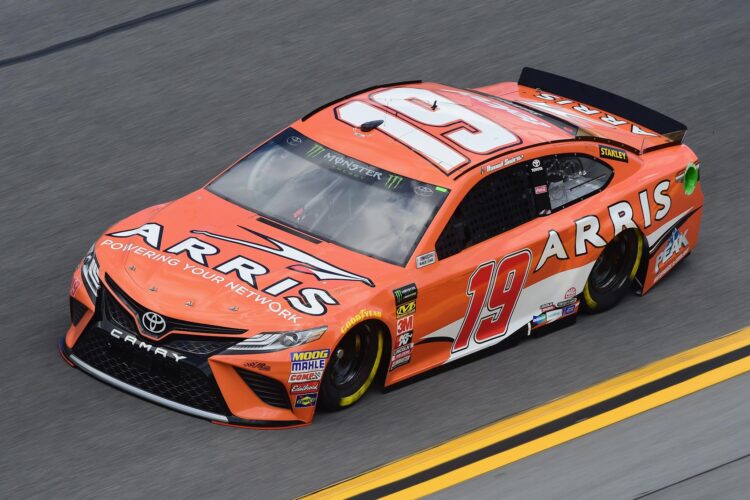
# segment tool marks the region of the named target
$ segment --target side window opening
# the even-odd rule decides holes
[[[565,207],[599,191],[608,183],[613,173],[611,169],[602,163],[590,157],[577,155],[558,155],[540,159],[546,173],[550,206],[552,211]]]
[[[443,259],[522,224],[534,218],[536,212],[534,202],[533,191],[530,185],[528,164],[520,164],[494,173],[481,180],[472,188],[459,205],[436,243],[437,258]]]

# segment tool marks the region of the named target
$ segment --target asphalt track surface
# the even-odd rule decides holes
[[[0,5],[0,229],[2,289],[0,316],[0,497],[193,497],[197,496],[287,498],[319,487],[750,324],[747,290],[750,205],[747,201],[750,40],[750,8],[744,0],[721,2],[534,2],[246,2],[235,0],[207,2],[90,38],[86,35],[177,5],[181,2],[116,0],[57,2],[49,0],[14,0]],[[613,311],[597,317],[584,317],[573,327],[492,355],[386,394],[372,393],[349,411],[318,415],[312,427],[281,431],[255,431],[215,426],[125,395],[65,365],[56,353],[56,340],[67,329],[67,293],[71,271],[94,238],[111,223],[143,207],[179,197],[197,187],[258,142],[327,100],[376,83],[416,78],[468,87],[515,79],[525,64],[585,81],[649,105],[688,124],[687,143],[700,155],[706,203],[700,243],[696,251],[646,297],[630,297]],[[10,59],[60,44],[40,56]],[[719,427],[724,416],[709,414]]]
[[[457,498],[502,498],[506,500],[609,499],[666,500],[746,498],[750,482],[750,401],[747,397],[750,386],[750,374],[745,374],[596,432],[543,452],[440,492],[430,497],[435,500],[449,500]]]

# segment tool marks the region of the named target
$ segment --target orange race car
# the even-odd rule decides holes
[[[682,141],[686,126],[650,109],[597,88],[527,67],[518,80],[470,90],[414,81],[371,87],[318,108],[256,148],[204,187],[180,199],[143,210],[112,226],[91,248],[73,275],[70,293],[71,325],[59,348],[67,361],[91,375],[139,397],[215,422],[251,426],[290,426],[311,423],[317,406],[336,410],[359,400],[381,373],[386,387],[535,329],[571,324],[580,308],[595,312],[613,307],[629,289],[644,294],[692,250],[697,242],[703,202],[697,157]]]

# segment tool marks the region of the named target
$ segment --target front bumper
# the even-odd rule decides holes
[[[256,355],[219,355],[181,351],[179,345],[169,341],[155,342],[141,337],[138,332],[123,328],[123,319],[111,315],[108,306],[103,305],[107,292],[105,288],[93,303],[82,287],[72,287],[71,298],[79,304],[70,309],[85,307],[85,312],[73,315],[73,322],[65,337],[60,339],[59,350],[63,358],[70,364],[88,374],[123,391],[174,410],[220,424],[259,428],[274,428],[307,425],[313,420],[314,408],[295,408],[288,385],[279,380],[286,381],[289,361],[274,363],[272,357],[259,364]],[[249,367],[259,365],[274,371],[255,371]],[[204,340],[211,337],[189,337]]]

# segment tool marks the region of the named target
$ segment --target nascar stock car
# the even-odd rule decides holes
[[[354,404],[378,379],[387,387],[515,337],[573,322],[580,309],[596,312],[611,308],[630,290],[644,295],[693,249],[697,242],[703,202],[697,157],[683,142],[685,125],[610,92],[527,67],[518,80],[470,90],[414,81],[371,87],[318,108],[259,146],[202,188],[175,201],[148,208],[115,224],[92,246],[73,275],[70,293],[71,325],[59,348],[66,361],[99,379],[145,399],[219,423],[253,426],[292,426],[310,423],[317,408],[338,409]]]

